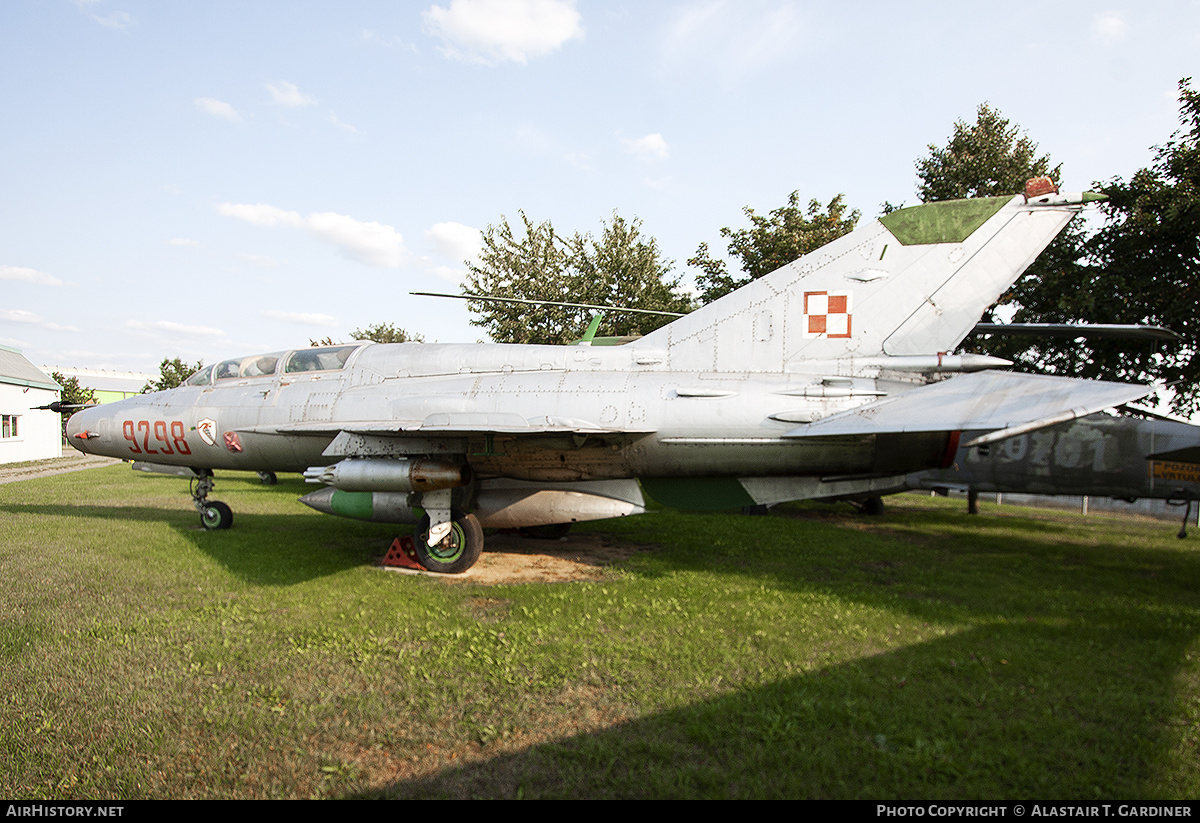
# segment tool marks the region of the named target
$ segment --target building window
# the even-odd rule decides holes
[[[0,416],[0,439],[15,438],[19,436],[18,415],[11,415],[5,414]]]

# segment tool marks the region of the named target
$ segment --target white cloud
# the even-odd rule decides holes
[[[182,336],[194,338],[202,338],[223,337],[225,333],[219,329],[204,326],[183,324],[172,321],[152,321],[128,320],[125,327],[138,331],[158,333],[163,333],[173,336]]]
[[[456,262],[474,260],[482,247],[482,235],[481,230],[455,222],[437,223],[425,232],[425,237],[435,248],[439,254]]]
[[[626,150],[644,160],[661,160],[669,157],[669,147],[665,140],[660,133],[652,133],[639,138],[619,138]]]
[[[121,11],[115,11],[104,16],[96,15],[92,15],[92,19],[101,24],[111,28],[126,29],[132,22],[132,18],[127,12]]]
[[[93,20],[102,25],[112,28],[125,29],[133,22],[131,17],[126,11],[113,11],[104,15],[93,13],[88,9],[97,4],[97,0],[76,0],[76,6]]]
[[[378,34],[372,30],[364,29],[360,33],[360,39],[366,43],[378,43],[385,47],[401,47],[415,54],[419,54],[419,50],[415,44],[404,40],[398,36],[394,36],[386,37]]]
[[[265,204],[226,204],[218,205],[218,213],[264,227],[284,226],[301,229],[336,247],[348,256],[367,265],[385,268],[399,268],[406,256],[402,236],[391,226],[374,222],[358,221],[348,216],[330,212],[314,213],[306,217]]]
[[[555,51],[569,40],[583,37],[581,18],[573,0],[451,0],[449,8],[434,5],[423,13],[427,33],[441,39],[445,45],[441,50],[446,57],[493,66],[506,60],[526,64],[529,60]]]
[[[275,268],[281,264],[272,257],[266,255],[240,254],[241,258],[261,268]]]
[[[211,98],[198,98],[194,101],[197,108],[208,114],[225,119],[236,122],[242,119],[240,114],[228,103]]]
[[[189,238],[173,238],[167,241],[168,244],[176,246],[199,246],[200,242]]]
[[[62,281],[51,275],[29,268],[0,265],[0,280],[10,280],[27,282],[39,285],[58,287],[63,285]]]
[[[570,165],[582,171],[593,171],[592,159],[590,155],[584,152],[569,152],[563,155],[563,159]]]
[[[1094,15],[1091,28],[1093,37],[1106,45],[1114,44],[1124,40],[1128,27],[1122,12],[1115,11],[1107,11]]]
[[[317,102],[312,96],[301,93],[295,84],[285,81],[281,81],[278,85],[268,83],[266,87],[271,94],[273,103],[292,108],[313,105]]]
[[[328,212],[311,214],[306,220],[306,229],[318,237],[334,245],[347,254],[365,264],[385,268],[396,268],[401,265],[404,254],[402,237],[393,227],[375,222],[361,222],[345,215]]]
[[[710,22],[717,19],[722,10],[722,2],[714,2],[706,4],[681,7],[679,14],[667,32],[667,45],[671,48],[676,48],[700,36],[710,26]]]
[[[329,116],[330,122],[337,127],[355,135],[360,135],[361,133],[357,128],[352,125],[341,122],[331,110]]]
[[[218,206],[218,213],[224,216],[234,217],[259,226],[273,226],[282,225],[300,228],[304,227],[304,219],[296,212],[289,212],[279,208],[265,204],[236,204],[226,203]]]
[[[330,327],[338,327],[338,320],[331,316],[318,313],[288,312],[275,310],[262,311],[262,316],[277,321],[296,325]]]
[[[45,330],[59,332],[78,332],[77,328],[69,326],[63,326],[43,319],[37,314],[23,310],[0,310],[0,321],[6,321],[32,325]]]
[[[769,71],[800,52],[807,27],[797,4],[778,2],[735,3],[725,0],[703,4],[686,4],[679,6],[674,21],[667,29],[663,45],[664,64],[673,71],[694,77],[699,73],[717,77],[723,86],[735,85],[753,74]]]
[[[455,284],[457,286],[461,284],[465,271],[461,268],[456,268],[448,266],[434,264],[432,261],[426,260],[424,262],[426,266],[425,271],[430,274],[449,283]]]

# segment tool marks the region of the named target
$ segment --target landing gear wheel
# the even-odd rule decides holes
[[[878,516],[883,514],[885,510],[885,505],[880,497],[872,497],[863,501],[861,509],[862,513],[869,516]]]
[[[232,524],[233,515],[230,506],[220,501],[208,501],[201,511],[201,521],[204,528],[210,530],[229,529]]]
[[[260,480],[263,485],[270,486],[276,485],[277,481],[277,477],[275,473],[270,471],[261,471],[257,473]]]
[[[482,528],[473,513],[453,519],[449,534],[435,546],[430,547],[427,542],[430,526],[430,520],[427,514],[423,517],[414,536],[415,548],[419,561],[428,571],[450,574],[457,574],[465,572],[475,564],[482,552],[484,540]]]

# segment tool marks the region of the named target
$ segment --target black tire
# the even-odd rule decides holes
[[[878,516],[883,514],[885,510],[885,506],[883,500],[879,497],[872,497],[862,502],[862,512],[869,516]]]
[[[263,485],[272,486],[277,484],[277,477],[275,473],[270,471],[257,472],[260,480]]]
[[[231,527],[233,518],[232,510],[228,505],[220,501],[209,501],[201,513],[201,523],[206,530],[212,530],[227,529]]]
[[[429,571],[448,574],[460,574],[472,567],[479,558],[482,552],[484,541],[483,530],[473,513],[453,519],[450,533],[437,546],[429,547],[427,540],[430,524],[428,515],[423,516],[414,536],[415,548],[419,561]]]

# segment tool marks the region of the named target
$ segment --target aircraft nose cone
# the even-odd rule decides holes
[[[71,446],[84,453],[97,453],[95,447],[101,439],[101,427],[100,423],[104,415],[99,406],[78,411],[69,418],[66,428],[67,439]]]

